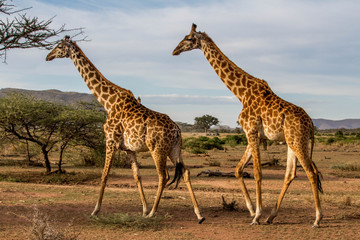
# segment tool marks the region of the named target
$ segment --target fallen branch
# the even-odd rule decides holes
[[[278,166],[279,164],[279,160],[277,159],[273,159],[273,160],[269,162],[263,163],[260,165],[264,167],[265,166]],[[248,163],[247,166],[251,166],[253,165],[252,161],[251,163]]]
[[[204,171],[203,171],[197,174],[197,176],[206,175],[209,177],[235,177],[235,173],[233,172],[222,172],[219,170],[214,171],[208,170]],[[250,174],[246,172],[243,172],[243,177],[246,178],[251,178]]]

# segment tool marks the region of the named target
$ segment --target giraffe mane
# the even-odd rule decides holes
[[[204,39],[212,45],[221,55],[227,62],[229,62],[232,67],[237,70],[247,75],[252,78],[258,79],[245,71],[239,67],[232,61],[222,52],[211,38],[204,32],[199,32],[204,38]],[[262,81],[264,81],[263,79]]]
[[[96,67],[84,53],[81,49],[77,44],[75,41],[71,41],[72,44],[81,54],[89,63],[94,69],[96,71],[100,74],[101,77],[109,82],[111,86],[118,90],[127,92],[127,93],[135,99],[135,97],[131,91],[127,89],[121,87],[108,80]]]
[[[258,82],[259,83],[264,85],[270,89],[269,85],[268,84],[265,80],[257,78],[248,73],[239,67],[224,54],[218,47],[215,43],[206,33],[207,32],[199,32],[207,42],[209,42],[221,55],[225,60],[229,62],[232,67],[237,70],[251,78],[252,78]]]

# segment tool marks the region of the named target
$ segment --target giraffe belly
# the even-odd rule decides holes
[[[123,136],[124,138],[123,144],[126,150],[130,150],[136,152],[143,152],[148,150],[148,148],[145,142],[145,137],[140,135],[135,132],[128,132],[126,130]]]
[[[270,140],[279,141],[283,141],[285,140],[284,131],[281,129],[275,129],[268,126],[263,126],[263,131],[265,136]]]
[[[142,142],[140,141],[133,142],[129,141],[125,141],[124,144],[126,150],[130,150],[136,152],[143,152],[148,151],[148,146],[147,148],[146,144],[142,144]]]

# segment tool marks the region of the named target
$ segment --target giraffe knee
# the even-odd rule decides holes
[[[236,167],[235,172],[235,177],[238,179],[242,179],[243,177],[243,168],[241,167]]]
[[[286,177],[284,182],[286,183],[284,184],[290,185],[293,180],[295,179],[295,175],[290,175]]]

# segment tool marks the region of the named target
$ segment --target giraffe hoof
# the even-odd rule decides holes
[[[200,219],[198,223],[200,224],[205,221],[205,218],[203,216],[202,219]]]
[[[316,224],[314,224],[313,223],[312,228],[320,228],[320,225]]]
[[[253,222],[249,225],[253,226],[251,225],[260,225],[260,223],[258,222]]]

